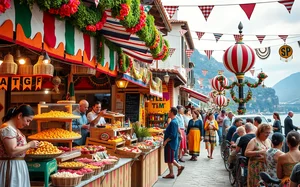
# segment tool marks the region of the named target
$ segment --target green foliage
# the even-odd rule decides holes
[[[131,28],[138,24],[139,23],[140,15],[140,1],[138,0],[127,0],[127,4],[130,5],[130,10],[128,15],[127,15],[123,21],[120,21],[121,24],[126,28]]]
[[[134,123],[133,126],[134,133],[136,134],[137,138],[149,137],[150,135],[150,134],[147,128],[143,127],[141,127],[137,124],[139,123]]]
[[[71,19],[71,23],[75,26],[81,30],[86,29],[84,28],[88,25],[93,25],[97,23],[102,17],[103,12],[99,11],[95,6],[93,6],[89,8],[82,4],[80,4],[78,8],[78,11],[73,16],[74,19]]]

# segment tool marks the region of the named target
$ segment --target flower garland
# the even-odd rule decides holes
[[[157,48],[161,39],[161,37],[159,33],[158,32],[158,31],[155,32],[156,36],[155,34],[155,39],[153,45],[152,45],[148,48],[153,49]]]
[[[232,98],[234,102],[239,103],[246,103],[252,99],[252,92],[249,88],[249,90],[247,94],[246,98],[237,98],[235,95],[235,93],[233,89],[231,89],[230,93]]]
[[[85,29],[88,31],[94,32],[98,31],[102,29],[107,20],[107,15],[104,11],[101,19],[101,20],[94,25],[87,25]]]
[[[163,47],[162,51],[156,56],[152,56],[155,57],[152,59],[156,60],[160,60],[167,59],[164,57],[168,56],[168,50],[169,52],[168,47],[165,43],[163,46]]]
[[[5,13],[5,11],[11,7],[11,1],[9,0],[0,0],[0,13]]]
[[[126,4],[121,4],[121,9],[118,16],[115,17],[121,20],[124,20],[127,15],[128,17],[128,15],[130,11],[130,6],[129,6]]]
[[[144,7],[142,6],[140,6],[140,16],[139,23],[133,27],[131,28],[127,28],[126,31],[132,34],[136,33],[137,32],[143,28],[144,26],[145,28],[146,22],[146,13],[144,11]]]
[[[133,66],[133,63],[132,58],[131,58],[126,55],[122,53],[122,54],[119,55],[119,63],[120,71],[124,73],[126,73],[130,72]]]
[[[137,72],[137,71],[134,66],[133,68],[132,66],[131,71],[131,76],[132,74],[134,78],[138,80],[141,80],[143,76],[144,72],[144,71]]]
[[[79,4],[80,6],[80,1],[78,0],[69,0],[69,2],[65,4],[61,5],[61,7],[59,8],[50,8],[48,12],[52,14],[58,15],[61,17],[59,18],[70,17],[74,14],[77,13],[78,9]]]

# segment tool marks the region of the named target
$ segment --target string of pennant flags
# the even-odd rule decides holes
[[[206,21],[208,20],[208,18],[212,11],[214,7],[219,6],[240,6],[241,8],[244,12],[249,20],[251,20],[250,19],[255,8],[256,4],[276,3],[279,3],[283,5],[284,5],[288,12],[291,13],[292,7],[294,3],[295,0],[281,0],[277,1],[269,1],[252,3],[248,3],[232,4],[225,4],[205,5],[180,5],[164,6],[164,7],[168,14],[171,20],[172,18],[180,6],[181,7],[198,7],[202,13]]]

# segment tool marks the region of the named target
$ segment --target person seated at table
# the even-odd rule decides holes
[[[107,110],[106,109],[101,111],[101,103],[100,101],[96,101],[92,108],[92,111],[88,113],[87,118],[89,122],[92,127],[105,126],[106,122],[104,118],[103,117],[103,116],[106,112]]]

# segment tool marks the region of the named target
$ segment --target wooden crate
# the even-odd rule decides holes
[[[124,147],[125,145],[125,141],[119,142],[109,141],[105,141],[93,138],[88,137],[86,141],[86,145],[100,145],[106,147],[106,149],[109,153],[110,150],[114,151],[118,148],[120,147]]]
[[[142,154],[140,153],[136,153],[124,151],[122,149],[118,148],[115,150],[115,153],[119,156],[117,157],[124,158],[136,158],[140,156]]]
[[[134,139],[126,140],[125,145],[127,146],[131,146],[136,143],[137,143],[137,138],[132,138]]]

